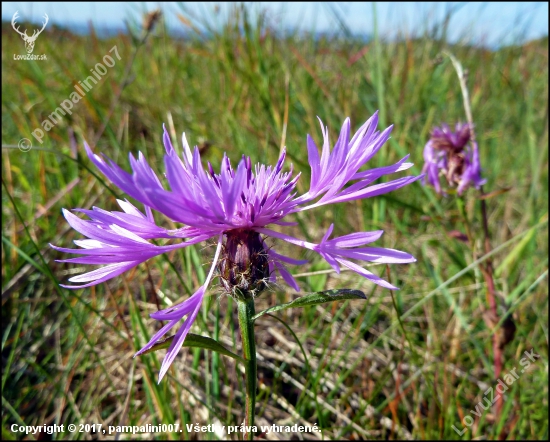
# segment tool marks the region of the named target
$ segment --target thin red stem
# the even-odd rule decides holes
[[[476,140],[468,89],[466,82],[466,75],[460,63],[452,53],[444,52],[450,59],[457,73],[463,97],[464,106],[466,117],[470,127],[470,142],[474,144]],[[492,324],[499,324],[495,287],[493,275],[493,269],[491,260],[487,259],[485,263],[481,268],[485,280],[487,285],[487,300],[492,318]],[[494,370],[495,380],[499,378],[502,369],[503,361],[503,357],[502,350],[500,346],[498,330],[493,335]],[[481,198],[481,206],[484,237],[484,247],[486,255],[491,251],[490,238],[488,223],[487,209],[485,200]],[[499,395],[496,404],[496,420],[499,420],[502,408],[502,395]],[[480,191],[482,197],[485,195],[481,186]]]

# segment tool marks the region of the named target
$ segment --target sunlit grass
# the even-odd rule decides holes
[[[22,52],[22,41],[7,25],[2,27],[2,191],[3,437],[22,437],[9,431],[12,424],[101,423],[106,426],[179,423],[184,432],[154,435],[159,438],[216,438],[220,435],[186,433],[185,423],[236,425],[242,423],[242,371],[233,361],[202,350],[183,350],[162,384],[156,384],[161,354],[131,358],[158,326],[147,315],[188,295],[202,283],[209,253],[200,246],[170,253],[97,287],[74,292],[58,288],[55,281],[65,281],[83,268],[54,262],[61,257],[47,243],[69,247],[78,236],[65,224],[60,208],[115,208],[115,188],[97,179],[83,149],[84,138],[123,166],[129,152],[143,151],[157,171],[162,171],[162,122],[177,142],[182,131],[217,168],[224,151],[235,162],[244,154],[259,162],[274,163],[284,143],[291,162],[303,174],[298,188],[304,192],[309,181],[305,136],[321,139],[317,115],[329,126],[333,139],[347,115],[355,129],[377,109],[384,109],[384,125],[395,124],[391,140],[373,162],[373,167],[394,162],[410,152],[415,174],[421,172],[423,146],[433,125],[465,119],[459,85],[449,60],[439,57],[443,48],[453,52],[468,71],[473,111],[488,190],[511,189],[488,200],[498,295],[512,314],[517,327],[515,338],[504,350],[504,374],[518,366],[524,351],[533,348],[542,358],[509,389],[501,422],[488,410],[462,437],[544,438],[548,437],[548,283],[548,39],[493,51],[474,47],[454,46],[430,38],[373,44],[348,39],[292,35],[281,37],[262,22],[254,22],[238,8],[228,24],[208,37],[195,33],[182,40],[170,39],[161,25],[138,51],[127,79],[124,70],[137,46],[128,34],[103,40],[47,28],[39,42],[48,62],[13,61],[12,54]],[[317,242],[330,223],[335,223],[335,236],[355,230],[386,230],[378,245],[399,248],[417,256],[417,264],[391,267],[391,282],[403,288],[395,294],[397,312],[389,293],[346,271],[338,275],[312,254],[303,253],[312,264],[295,269],[304,292],[333,288],[355,288],[364,291],[370,299],[276,313],[295,331],[309,359],[310,373],[297,343],[281,323],[267,316],[258,321],[259,385],[258,424],[319,424],[325,438],[456,438],[454,430],[493,384],[491,334],[481,316],[485,307],[485,283],[467,247],[447,233],[461,228],[459,214],[451,198],[441,198],[417,183],[398,191],[366,201],[328,207],[324,212],[297,214],[296,234]],[[215,338],[240,354],[234,302],[212,289],[193,332]],[[39,143],[31,134],[72,91],[115,44],[122,59]],[[293,299],[295,294],[282,284],[258,298],[258,310]],[[22,137],[31,139],[34,148],[25,153],[15,147]],[[64,433],[56,437],[86,439],[87,433]],[[98,141],[98,134],[112,107],[113,113]],[[473,191],[468,194],[467,204],[478,205]],[[400,328],[397,315],[401,316],[406,334]]]

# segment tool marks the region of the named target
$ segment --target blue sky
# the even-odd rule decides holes
[[[548,35],[548,3],[543,2],[376,2],[379,32],[383,37],[391,38],[397,35],[413,36],[422,34],[426,24],[440,23],[449,8],[455,9],[450,24],[449,40],[479,43],[489,46],[497,46]],[[19,11],[20,20],[28,20],[38,23],[45,12],[49,15],[50,23],[65,25],[84,25],[90,21],[97,27],[124,28],[124,20],[130,17],[139,18],[142,11],[155,9],[160,6],[165,13],[165,18],[170,28],[183,28],[176,15],[184,12],[181,6],[168,2],[120,2],[104,3],[88,2],[82,3],[60,2],[2,2],[2,19],[10,21],[15,11]],[[334,15],[339,15],[354,34],[371,35],[373,28],[373,2],[340,2],[320,3],[248,2],[252,10],[262,8],[268,10],[268,19],[275,27],[297,29],[304,31],[329,32],[340,29]],[[230,3],[183,2],[184,7],[189,13],[208,18],[214,24],[223,22],[232,7]],[[217,13],[213,10],[216,4],[220,5]]]

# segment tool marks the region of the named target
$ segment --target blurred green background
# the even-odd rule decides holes
[[[324,439],[456,439],[466,414],[476,419],[460,438],[547,439],[548,430],[548,37],[491,49],[446,41],[449,19],[413,38],[379,39],[376,30],[369,40],[346,32],[345,19],[334,14],[342,32],[327,35],[280,31],[269,24],[265,14],[250,14],[247,6],[234,5],[222,27],[211,28],[206,17],[188,14],[182,4],[176,16],[183,32],[176,38],[167,31],[163,18],[129,16],[127,32],[104,37],[93,31],[80,36],[53,24],[38,37],[34,54],[47,54],[47,61],[14,60],[13,54],[25,54],[24,44],[9,22],[2,22],[2,430],[3,439],[24,438],[10,429],[12,425],[76,424],[133,425],[179,424],[184,431],[129,436],[121,433],[120,438],[203,439],[228,437],[224,434],[187,432],[186,423],[237,425],[242,422],[243,375],[233,361],[204,350],[182,350],[161,386],[156,383],[162,352],[131,358],[160,326],[148,314],[187,296],[202,284],[212,255],[211,244],[189,248],[156,258],[104,284],[75,292],[57,286],[85,267],[56,263],[65,257],[49,248],[49,243],[70,248],[80,235],[71,230],[61,215],[61,208],[115,208],[119,189],[98,179],[83,149],[84,139],[128,170],[127,154],[142,151],[159,174],[163,169],[162,123],[181,148],[181,131],[217,169],[225,151],[234,163],[245,153],[255,162],[275,163],[282,146],[287,145],[288,159],[302,175],[297,188],[304,193],[310,183],[305,140],[308,133],[320,144],[319,116],[329,128],[333,143],[346,116],[355,130],[379,108],[380,130],[394,123],[392,138],[368,165],[375,167],[390,164],[410,153],[415,175],[421,172],[423,147],[433,126],[465,120],[461,91],[455,71],[442,51],[453,52],[468,72],[467,78],[487,192],[494,192],[487,202],[500,315],[510,314],[517,327],[514,339],[504,348],[504,375],[519,366],[524,351],[533,349],[541,357],[510,387],[500,419],[489,409],[476,418],[470,412],[496,382],[493,376],[491,330],[483,319],[486,303],[486,285],[471,250],[456,237],[464,230],[453,196],[443,198],[418,183],[376,198],[310,211],[294,216],[300,225],[287,231],[317,243],[332,222],[337,236],[359,230],[385,230],[377,245],[411,252],[419,262],[390,268],[389,279],[402,290],[391,294],[350,272],[335,273],[316,255],[300,252],[311,263],[293,270],[304,292],[336,288],[362,289],[370,299],[277,313],[296,333],[308,356],[310,372],[294,336],[279,322],[266,316],[257,322],[260,386],[257,412],[259,425],[320,425]],[[215,285],[192,332],[215,338],[240,354],[235,305]],[[115,45],[120,58],[102,79],[39,141],[31,135]],[[478,258],[483,256],[478,194],[472,188],[464,198],[477,240]],[[295,293],[282,283],[257,299],[257,310],[294,299]],[[38,434],[27,438],[95,439],[107,436],[95,432]],[[320,438],[321,434],[267,434],[267,440],[289,437]],[[369,269],[387,277],[385,266]],[[33,145],[18,145],[26,137]]]

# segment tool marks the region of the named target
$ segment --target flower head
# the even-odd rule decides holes
[[[452,132],[448,125],[444,124],[440,127],[434,128],[424,150],[424,156],[425,164],[423,170],[425,174],[424,183],[432,185],[439,194],[443,193],[439,179],[440,174],[444,176],[451,187],[458,186],[456,191],[460,194],[468,187],[472,185],[479,189],[486,181],[481,176],[481,170],[478,147],[476,142],[471,140],[471,126],[467,124],[456,123],[455,132]]]
[[[311,172],[310,190],[297,196],[296,185],[300,175],[283,169],[286,154],[284,150],[275,166],[252,165],[250,157],[243,157],[234,169],[227,156],[223,157],[220,172],[216,173],[209,162],[206,171],[202,166],[198,148],[190,149],[184,134],[182,159],[177,155],[165,128],[164,133],[166,187],[153,171],[141,153],[135,158],[130,154],[131,173],[126,172],[108,158],[95,155],[89,146],[85,146],[90,159],[110,181],[145,207],[143,213],[128,201],[118,201],[122,211],[109,212],[96,207],[91,210],[75,209],[91,218],[85,221],[66,210],[62,211],[70,225],[89,239],[74,241],[81,249],[70,249],[53,246],[56,250],[82,255],[62,262],[102,265],[99,269],[73,277],[69,281],[84,284],[69,288],[87,287],[108,280],[157,255],[215,238],[217,245],[212,265],[203,285],[186,301],[150,315],[154,319],[168,321],[137,354],[145,352],[187,315],[187,318],[173,340],[161,367],[159,383],[176,356],[197,314],[214,273],[218,272],[222,285],[229,294],[253,296],[276,279],[276,272],[294,289],[299,290],[298,284],[285,266],[308,262],[280,254],[265,244],[266,237],[276,238],[318,253],[339,273],[342,265],[381,286],[392,290],[397,288],[353,261],[384,263],[408,263],[416,261],[410,254],[396,250],[364,246],[379,239],[384,231],[358,232],[330,239],[333,229],[332,224],[319,243],[311,243],[272,229],[268,225],[288,226],[297,224],[283,220],[286,216],[324,205],[361,199],[383,194],[404,186],[416,180],[421,176],[408,176],[377,184],[371,184],[383,176],[408,169],[412,166],[407,157],[390,166],[361,170],[389,138],[392,127],[380,132],[376,130],[378,119],[376,113],[350,138],[350,120],[345,120],[334,148],[330,150],[328,129],[321,124],[324,140],[321,156],[312,138],[307,136],[307,147]],[[183,226],[170,231],[158,225],[153,216],[153,209]],[[152,244],[151,239],[171,240],[165,245]]]

